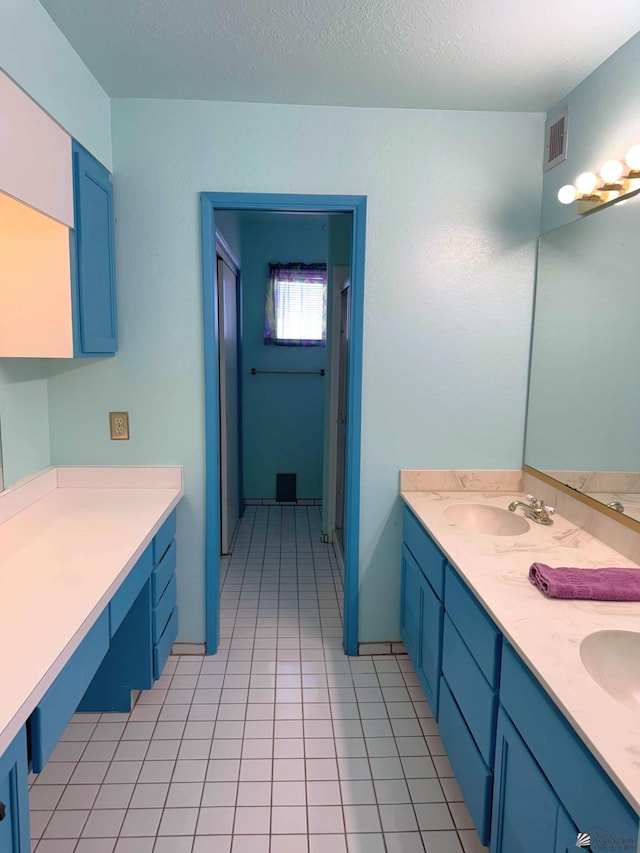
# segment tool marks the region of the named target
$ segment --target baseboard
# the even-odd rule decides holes
[[[205,643],[190,643],[178,642],[173,644],[171,653],[174,655],[205,655]]]
[[[388,642],[358,643],[358,655],[405,655],[406,651],[404,645],[401,641],[392,641]]]

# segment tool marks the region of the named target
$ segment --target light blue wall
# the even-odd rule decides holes
[[[45,10],[37,0],[0,0],[0,67],[69,133],[79,141],[110,170],[112,165],[110,99]]]
[[[45,368],[39,360],[17,359],[2,359],[0,363],[0,426],[5,487],[49,465],[50,461],[49,428],[47,382],[42,377]]]
[[[182,612],[180,640],[204,639],[203,509],[204,505],[204,436],[199,192],[203,190],[359,194],[368,195],[365,288],[360,592],[361,640],[389,639],[398,635],[400,524],[397,471],[402,467],[517,467],[521,466],[535,245],[539,223],[543,115],[529,114],[361,109],[126,99],[112,103],[119,314],[121,348],[117,358],[60,373],[49,382],[53,462],[184,464],[186,493],[180,524],[179,604]],[[126,409],[131,413],[131,442],[108,441],[107,410]]]
[[[564,105],[569,105],[569,120],[568,159],[544,174],[541,234],[577,218],[577,205],[562,205],[557,200],[557,192],[564,184],[573,184],[577,175],[585,171],[598,172],[604,162],[611,159],[623,159],[626,152],[632,145],[640,144],[640,87],[638,83],[638,70],[640,66],[640,32],[618,50],[568,95],[548,116],[552,116]]]
[[[246,222],[242,229],[243,263],[242,273],[243,313],[243,459],[245,498],[275,498],[276,472],[297,474],[297,498],[322,498],[322,480],[325,378],[315,375],[251,375],[252,366],[260,370],[317,371],[326,367],[325,349],[321,347],[288,347],[264,346],[264,321],[265,291],[269,263],[327,263],[327,225],[301,217],[276,215],[268,219]]]
[[[0,0],[0,67],[57,121],[109,167],[111,162],[110,100],[37,0]],[[5,486],[51,463],[47,385],[48,363],[40,360],[1,359],[0,368],[0,427],[2,438]]]

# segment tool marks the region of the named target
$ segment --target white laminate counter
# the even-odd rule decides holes
[[[629,603],[561,600],[547,598],[528,581],[528,568],[534,560],[553,566],[592,567],[621,566],[639,568],[635,564],[560,516],[554,516],[554,524],[548,527],[531,522],[528,532],[514,536],[496,536],[468,532],[446,520],[442,510],[454,503],[479,503],[506,508],[513,499],[525,500],[522,494],[463,492],[401,492],[401,496],[462,576],[507,638],[543,685],[579,735],[635,810],[640,814],[640,711],[629,710],[615,701],[589,676],[580,659],[580,642],[586,636],[601,629],[620,629],[640,632],[640,602]]]
[[[0,756],[11,742],[129,572],[183,494],[181,467],[143,468],[104,468],[53,468],[0,494]]]

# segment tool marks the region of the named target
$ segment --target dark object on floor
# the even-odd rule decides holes
[[[296,502],[297,498],[296,493],[296,473],[276,473],[276,502]]]

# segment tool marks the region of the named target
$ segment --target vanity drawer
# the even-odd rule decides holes
[[[158,604],[175,571],[176,565],[176,543],[174,539],[170,544],[169,548],[165,551],[161,561],[153,570],[151,587],[152,591],[152,603],[154,606]]]
[[[494,759],[498,697],[497,692],[491,688],[449,617],[445,613],[443,643],[442,668],[443,674],[481,754],[487,765],[492,768]]]
[[[29,718],[28,722],[32,767],[33,771],[38,773],[42,770],[80,702],[109,648],[110,637],[109,624],[109,608],[105,608]]]
[[[178,624],[178,614],[177,607],[174,606],[167,624],[158,642],[154,645],[153,654],[154,678],[159,680],[171,650],[172,646],[177,636]]]
[[[112,599],[109,605],[110,625],[110,635],[112,638],[140,593],[145,583],[151,574],[153,565],[152,558],[152,547],[150,543],[129,573]]]
[[[440,600],[443,598],[445,557],[410,510],[405,506],[403,516],[403,539],[419,565],[422,572],[429,581]]]
[[[502,634],[451,565],[446,566],[445,609],[491,687],[498,688],[500,674],[501,642]]]
[[[622,838],[638,838],[638,817],[591,754],[562,714],[510,645],[505,642],[503,654],[500,696],[501,703],[576,825],[582,828],[597,825]]]
[[[469,731],[450,690],[445,677],[442,677],[440,687],[440,700],[439,733],[446,750],[447,755],[482,843],[486,845],[489,841],[490,829],[493,774],[484,761]]]
[[[174,538],[176,531],[176,513],[175,509],[166,520],[156,534],[153,540],[153,559],[154,565],[157,565]]]
[[[169,583],[163,593],[159,603],[153,608],[152,619],[152,640],[155,645],[158,642],[169,620],[177,599],[177,587],[175,574],[173,574]]]

